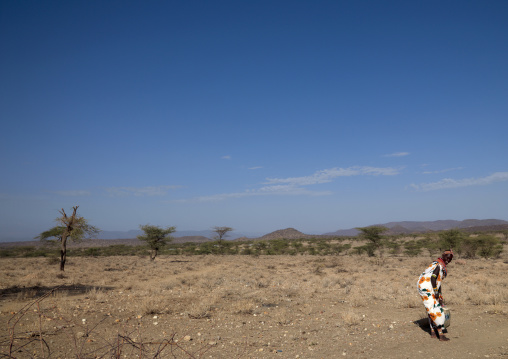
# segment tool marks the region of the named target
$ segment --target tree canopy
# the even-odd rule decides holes
[[[213,231],[218,234],[216,235],[214,239],[221,241],[222,240],[226,237],[228,232],[233,231],[233,228],[224,226],[220,227],[217,226],[213,228]]]
[[[158,253],[158,251],[173,239],[170,234],[176,231],[176,227],[169,227],[163,228],[158,226],[146,224],[147,225],[140,225],[140,229],[145,233],[142,235],[138,235],[137,238],[142,241],[146,242],[151,250],[150,259],[154,260]]]
[[[100,231],[97,227],[90,225],[84,217],[77,215],[78,206],[73,207],[73,212],[71,216],[67,216],[63,207],[60,211],[61,215],[54,220],[59,224],[44,232],[34,238],[44,241],[61,242],[61,253],[60,268],[63,272],[66,259],[66,248],[67,240],[70,239],[74,241],[79,241],[85,238],[89,238],[97,235]]]

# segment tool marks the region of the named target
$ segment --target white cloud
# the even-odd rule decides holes
[[[50,193],[56,194],[62,196],[71,197],[86,196],[90,196],[91,194],[91,192],[90,191],[82,190],[64,190],[60,191],[50,191]]]
[[[434,190],[454,188],[474,186],[483,185],[487,185],[498,182],[508,181],[508,172],[497,172],[493,174],[485,177],[461,179],[457,180],[449,178],[446,178],[442,180],[437,182],[417,184],[412,184],[409,186],[419,191],[430,191]]]
[[[250,170],[254,170],[261,169],[264,167],[260,166],[256,166],[254,167],[247,168]]]
[[[310,185],[331,182],[334,178],[364,175],[395,175],[399,174],[399,170],[392,168],[382,168],[363,166],[353,166],[355,167],[344,168],[335,168],[322,170],[314,173],[313,175],[301,177],[279,178],[268,178],[266,184],[285,183],[300,185]]]
[[[272,186],[267,186],[252,190],[247,190],[243,192],[230,193],[218,194],[214,195],[197,197],[189,199],[174,200],[173,202],[187,203],[190,202],[208,202],[221,201],[232,198],[240,198],[257,196],[282,195],[303,195],[318,196],[329,195],[332,193],[328,191],[311,191],[304,188],[291,185],[276,185]]]
[[[461,170],[465,168],[461,167],[456,167],[454,168],[450,168],[441,170],[433,171],[426,171],[422,173],[424,174],[435,174],[444,173],[452,171]]]
[[[181,186],[168,185],[170,186],[151,186],[139,188],[131,187],[115,187],[107,188],[106,191],[112,196],[127,196],[131,195],[138,196],[163,196],[167,195],[168,190],[180,188]]]
[[[230,160],[231,160],[231,156],[229,155],[224,155],[226,156],[222,156],[221,159]]]
[[[238,198],[255,196],[280,195],[304,195],[315,196],[332,195],[331,191],[313,191],[306,188],[304,186],[314,185],[331,182],[335,178],[349,176],[369,175],[373,176],[382,175],[395,175],[399,173],[399,170],[392,168],[382,168],[363,166],[357,166],[344,169],[338,168],[326,169],[315,173],[309,176],[285,178],[267,178],[266,186],[251,190],[247,190],[243,192],[229,193],[198,197],[190,199],[175,200],[178,202],[194,202],[219,201],[231,198]]]
[[[397,152],[395,153],[384,155],[384,157],[402,157],[407,156],[411,153],[407,152]]]

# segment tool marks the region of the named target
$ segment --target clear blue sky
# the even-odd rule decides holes
[[[0,1],[0,240],[22,237],[29,239],[54,225],[59,209],[80,205],[79,213],[104,230],[131,230],[147,223],[185,230],[201,230],[216,226],[231,226],[237,231],[266,233],[291,226],[305,233],[320,233],[391,221],[416,220],[508,218],[508,1],[495,1],[57,1],[26,1]]]

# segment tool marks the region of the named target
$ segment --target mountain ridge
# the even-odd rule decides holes
[[[457,228],[469,232],[496,231],[508,231],[508,221],[496,219],[487,219],[483,220],[471,219],[460,221],[454,220],[420,221],[410,221],[390,222],[383,224],[370,225],[373,226],[383,226],[389,228],[385,234],[391,235],[427,233]],[[226,240],[244,241],[253,240],[290,239],[329,237],[354,237],[358,235],[360,231],[356,228],[346,229],[340,229],[334,232],[330,232],[322,234],[306,234],[294,228],[287,228],[274,231],[261,236],[257,235],[247,237],[245,235],[235,232],[230,232]],[[105,246],[117,244],[136,245],[142,244],[136,237],[142,231],[136,230],[128,231],[105,231],[96,239],[89,239],[80,244],[71,242],[70,246]],[[202,242],[212,241],[216,234],[211,230],[204,230],[200,231],[178,231],[173,234],[173,243]],[[40,241],[20,241],[0,242],[0,247],[6,247],[23,245],[38,246],[44,244]]]
[[[417,221],[408,221],[390,222],[382,224],[376,224],[371,226],[383,226],[389,229],[386,234],[407,234],[432,232],[446,230],[457,228],[458,229],[464,229],[476,227],[508,226],[508,221],[496,219],[486,219],[482,220],[474,219],[467,219],[462,221],[456,220]],[[350,228],[352,229],[339,230],[332,232],[325,233],[324,235],[339,236],[356,236],[360,231],[355,228]]]

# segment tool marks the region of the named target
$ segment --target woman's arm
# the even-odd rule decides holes
[[[444,302],[441,291],[441,286],[437,287],[437,279],[440,275],[440,266],[438,265],[433,272],[431,276],[431,282],[436,300],[440,303],[441,306],[444,306]]]
[[[432,286],[434,290],[434,293],[437,299],[440,293],[440,287],[438,290],[437,285],[437,279],[440,274],[440,268],[438,264],[433,272],[430,279],[431,281]]]

